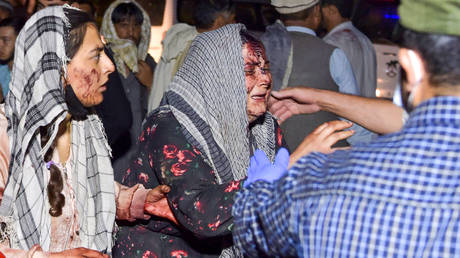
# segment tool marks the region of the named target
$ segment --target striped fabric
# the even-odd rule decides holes
[[[411,115],[402,131],[379,138],[370,144],[354,146],[351,151],[339,151],[330,155],[315,153],[302,158],[281,180],[272,184],[260,180],[238,194],[233,209],[235,225],[234,240],[247,256],[259,256],[264,253],[270,256],[329,257],[460,257],[460,97],[435,97],[421,104]]]
[[[10,239],[12,247],[28,250],[35,244],[39,244],[44,250],[48,250],[50,243],[51,219],[46,188],[49,180],[49,173],[44,161],[44,154],[48,151],[56,136],[60,122],[66,117],[68,108],[64,100],[63,82],[61,78],[64,74],[68,59],[65,52],[64,39],[68,34],[68,23],[65,11],[69,6],[65,6],[45,8],[32,16],[21,31],[16,42],[12,80],[5,108],[9,124],[8,132],[11,148],[11,160],[8,181],[0,209],[0,215],[13,218],[17,237]],[[115,217],[115,201],[113,171],[110,160],[110,153],[102,124],[96,114],[89,114],[87,119],[79,121],[72,120],[71,146],[72,157],[71,162],[72,170],[71,174],[76,196],[82,246],[110,253],[113,243],[112,235]],[[42,149],[39,128],[43,126],[47,126],[51,136],[47,144]]]

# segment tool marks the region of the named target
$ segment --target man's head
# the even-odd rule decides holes
[[[271,0],[271,4],[280,14],[280,18],[283,23],[288,26],[300,26],[307,27],[314,30],[318,29],[321,22],[321,13],[320,9],[319,0]]]
[[[230,0],[200,0],[195,4],[195,9],[193,14],[196,27],[198,31],[208,31],[212,30],[217,29],[225,25],[235,22],[235,8],[233,2]]]
[[[14,54],[14,47],[17,36],[25,23],[25,19],[21,17],[10,17],[0,21],[0,60],[3,64],[13,60]]]
[[[460,0],[448,0],[436,3],[432,6],[427,4],[431,0],[413,1],[403,0],[399,10],[402,27],[398,34],[398,41],[401,47],[399,54],[399,61],[403,71],[403,95],[410,98],[411,106],[416,106],[423,101],[435,96],[444,95],[451,95],[460,96],[460,33],[457,28],[457,25],[460,20]],[[426,14],[421,17],[420,13]]]
[[[136,45],[139,45],[141,38],[141,31],[143,20],[143,14],[141,10],[133,3],[122,3],[117,6],[113,11],[111,19],[114,25],[117,34],[119,38],[124,39],[129,39],[135,42]]]
[[[329,31],[339,24],[345,21],[350,20],[353,9],[353,1],[347,0],[321,0],[321,10],[323,22],[324,27]]]
[[[72,0],[74,1],[70,1],[70,3],[71,5],[76,7],[87,13],[92,17],[95,17],[96,15],[96,10],[94,5],[92,1],[90,0]]]
[[[13,7],[9,1],[4,0],[0,0],[0,21],[7,18],[11,16],[13,12]]]

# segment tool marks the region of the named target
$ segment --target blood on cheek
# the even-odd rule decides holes
[[[82,96],[85,98],[89,97],[92,91],[96,90],[98,85],[94,85],[99,83],[100,79],[100,73],[93,68],[90,72],[84,69],[74,68],[73,70],[72,68],[73,78],[74,82],[71,82],[71,83],[75,90],[76,87],[80,89],[81,90],[76,90],[82,92]]]

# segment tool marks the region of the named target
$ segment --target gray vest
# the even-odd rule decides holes
[[[339,92],[338,87],[331,76],[329,67],[330,58],[335,47],[326,43],[322,40],[314,36],[305,33],[295,32],[289,32],[293,46],[292,70],[288,83],[289,86],[306,86],[314,88],[334,91]],[[295,150],[300,143],[304,140],[304,138],[320,125],[327,121],[338,120],[337,116],[328,112],[321,111],[313,114],[307,114],[293,116],[287,120],[281,125],[286,142],[291,152]],[[335,146],[348,146],[347,141],[341,141]]]

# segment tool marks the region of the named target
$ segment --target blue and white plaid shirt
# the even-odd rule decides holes
[[[354,146],[350,151],[338,151],[330,155],[314,153],[301,159],[283,178],[273,184],[263,181],[257,181],[238,193],[233,207],[234,223],[233,235],[236,245],[248,256],[351,257],[460,257],[460,97],[435,97],[421,104],[411,115],[405,126],[400,132],[378,138],[373,143]]]

